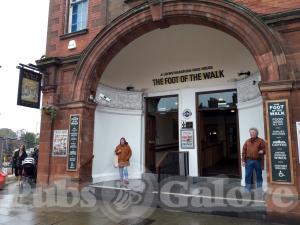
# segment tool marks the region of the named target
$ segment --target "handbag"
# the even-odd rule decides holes
[[[114,154],[114,167],[117,168],[118,166],[118,155]]]

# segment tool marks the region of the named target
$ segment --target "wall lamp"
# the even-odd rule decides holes
[[[250,76],[251,74],[251,72],[249,71],[245,72],[242,72],[238,73],[238,76],[244,76],[242,75]]]

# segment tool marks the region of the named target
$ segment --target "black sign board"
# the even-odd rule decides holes
[[[269,163],[271,175],[271,181],[274,183],[293,183],[293,171],[291,151],[289,121],[288,100],[280,100],[272,101],[266,101],[267,113],[268,129],[269,151]]]
[[[70,171],[75,171],[77,170],[78,152],[79,141],[80,127],[80,115],[72,115],[70,116],[69,135],[69,140],[68,157],[67,170]]]
[[[36,72],[32,70],[26,69],[22,67],[18,69],[20,69],[19,80],[18,94],[17,105],[19,105],[34,108],[40,108],[41,85],[42,75],[41,73]]]

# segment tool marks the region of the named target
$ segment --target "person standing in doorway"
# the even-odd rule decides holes
[[[264,168],[265,143],[265,141],[257,136],[259,133],[257,128],[251,128],[249,129],[250,137],[244,144],[242,154],[242,164],[245,168],[245,182],[246,186],[245,188],[246,192],[251,192],[252,181],[253,177],[253,172],[255,169],[256,175],[256,183],[257,187],[256,187],[258,191],[262,191],[262,186],[263,180],[262,175],[262,171]]]
[[[131,148],[130,147],[128,143],[124,137],[123,136],[120,140],[120,144],[116,147],[115,152],[118,158],[118,165],[120,177],[121,186],[123,184],[127,185],[128,183],[129,185],[128,176],[128,170],[127,168],[130,164],[129,160],[132,154]]]

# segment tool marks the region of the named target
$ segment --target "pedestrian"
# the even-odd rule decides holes
[[[262,192],[262,183],[263,185],[262,171],[264,168],[265,143],[265,141],[257,136],[259,133],[257,128],[251,128],[249,129],[250,137],[244,144],[242,154],[242,164],[245,168],[245,185],[246,183],[245,191],[249,193],[251,192],[253,174],[254,169],[256,173],[256,189],[261,192]]]
[[[15,174],[18,179],[18,184],[16,185],[20,185],[20,184],[22,177],[23,170],[22,163],[22,162],[27,156],[26,149],[24,144],[21,144],[18,150],[15,152],[14,157],[16,161],[16,172]]]
[[[119,144],[115,149],[115,153],[117,156],[118,160],[117,165],[119,169],[120,181],[121,185],[125,184],[126,185],[130,184],[129,183],[128,178],[128,168],[127,168],[130,164],[129,160],[132,154],[132,151],[128,143],[124,137],[122,137]]]

